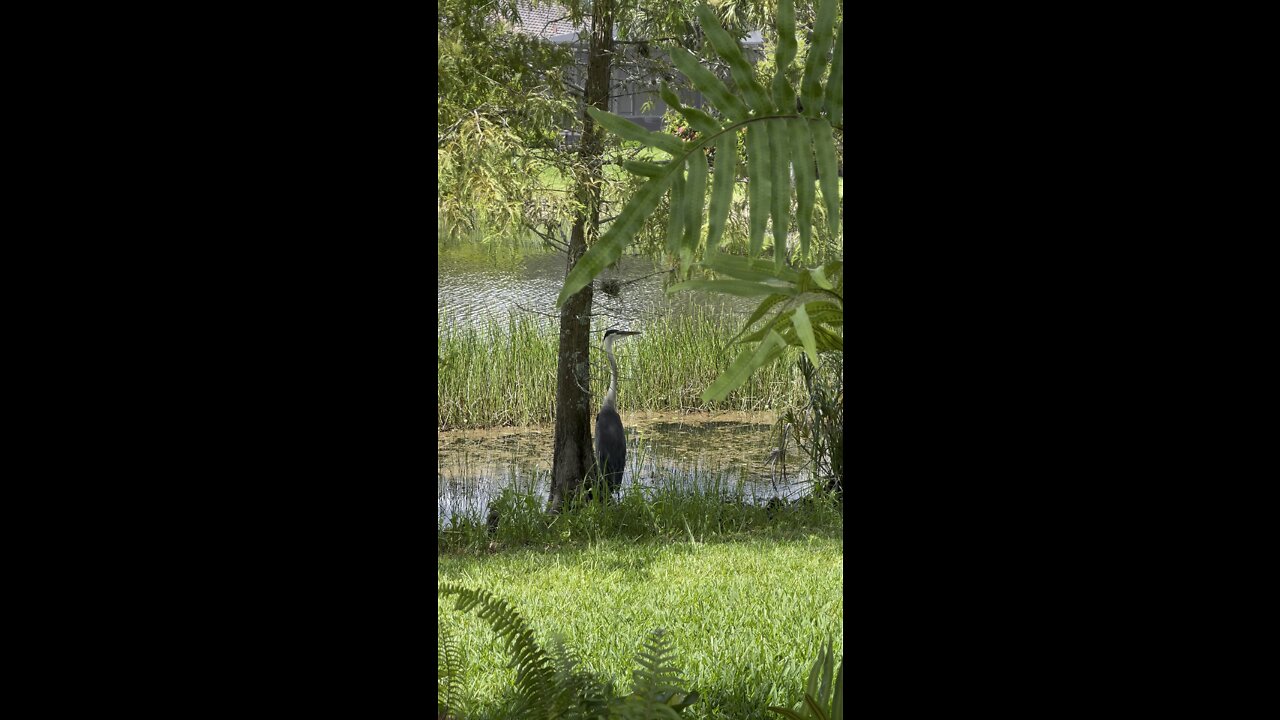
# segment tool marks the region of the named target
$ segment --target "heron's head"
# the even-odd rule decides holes
[[[641,334],[639,331],[628,331],[611,328],[605,331],[603,338],[606,344],[631,336]]]

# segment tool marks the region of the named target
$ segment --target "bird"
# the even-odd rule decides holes
[[[617,396],[618,374],[617,365],[613,350],[614,343],[626,337],[640,334],[640,331],[627,331],[611,328],[604,333],[603,345],[608,358],[611,374],[610,386],[596,418],[595,435],[596,464],[604,478],[608,492],[612,495],[620,486],[624,472],[626,455],[626,441],[623,425],[617,409]]]

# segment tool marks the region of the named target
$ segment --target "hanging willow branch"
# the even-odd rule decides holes
[[[737,341],[759,343],[743,352],[703,396],[708,399],[722,398],[756,369],[780,356],[787,346],[802,347],[816,366],[818,352],[843,351],[842,261],[802,270],[791,266],[786,240],[791,221],[792,189],[794,179],[795,222],[801,244],[796,259],[803,266],[809,259],[817,183],[831,236],[839,235],[840,212],[834,128],[843,131],[843,24],[835,28],[837,0],[818,0],[811,48],[804,65],[798,94],[785,75],[797,52],[794,0],[779,0],[777,12],[778,43],[775,74],[768,89],[758,82],[741,47],[705,3],[696,10],[709,45],[727,66],[735,86],[733,91],[685,49],[670,48],[672,61],[724,120],[681,104],[677,95],[663,82],[660,96],[700,134],[688,143],[666,133],[650,131],[622,117],[588,107],[588,112],[602,127],[620,137],[666,153],[671,159],[665,162],[624,161],[625,170],[646,180],[611,225],[569,272],[557,303],[558,307],[617,260],[665,195],[670,197],[667,250],[679,260],[679,276],[686,281],[668,290],[708,290],[764,299]],[[740,130],[744,130],[749,204],[749,257],[730,256],[718,250],[731,208]],[[687,280],[698,248],[704,248],[700,265],[725,278]],[[772,225],[773,262],[761,258],[765,232]],[[709,179],[704,149],[715,147],[715,175]],[[705,189],[710,180],[706,236],[702,235]],[[752,326],[774,307],[777,312],[760,328],[748,335]]]

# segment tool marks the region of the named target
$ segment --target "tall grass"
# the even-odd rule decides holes
[[[575,504],[554,517],[546,513],[549,473],[544,471],[532,477],[514,478],[494,495],[485,509],[479,497],[456,497],[446,516],[438,516],[438,553],[482,553],[494,543],[505,550],[523,547],[546,548],[611,540],[698,543],[768,535],[774,537],[804,536],[814,533],[835,536],[842,534],[843,516],[837,501],[827,495],[806,495],[792,501],[779,498],[766,501],[759,488],[742,480],[742,476],[720,468],[659,471],[644,484],[628,484],[615,501]],[[496,528],[490,526],[488,509],[499,518]]]
[[[491,319],[476,324],[455,320],[442,308],[438,317],[438,429],[531,425],[553,422],[559,334],[554,325],[541,325],[531,316],[512,313],[505,322]],[[754,374],[749,381],[721,402],[706,403],[699,396],[726,369],[743,346],[724,347],[740,328],[741,320],[696,309],[654,318],[627,326],[644,333],[616,346],[620,374],[619,403],[621,411],[781,410],[805,401],[805,387],[794,366],[798,351],[792,350],[780,360]],[[608,389],[609,367],[599,343],[604,325],[594,328],[591,361],[592,391],[596,408]]]

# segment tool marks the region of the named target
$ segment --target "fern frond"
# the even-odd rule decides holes
[[[648,717],[669,717],[680,712],[698,699],[698,693],[684,690],[684,682],[676,665],[674,647],[670,638],[660,627],[651,634],[644,648],[637,656],[638,669],[633,671],[634,685],[633,693],[627,700],[633,704],[651,704],[651,713]]]
[[[549,653],[555,669],[555,696],[552,706],[554,716],[563,720],[593,720],[604,716],[612,689],[587,672],[580,670],[580,660],[558,637],[552,642]]]
[[[552,717],[551,706],[556,694],[556,679],[550,658],[535,640],[531,629],[511,604],[480,589],[471,589],[447,583],[439,586],[439,595],[457,597],[456,609],[463,612],[475,610],[478,617],[486,621],[504,643],[516,672],[515,686],[520,700],[516,712],[516,717],[541,718]]]
[[[459,645],[446,625],[441,625],[438,620],[438,709],[441,714],[459,715],[461,710],[460,683],[462,663]]]

